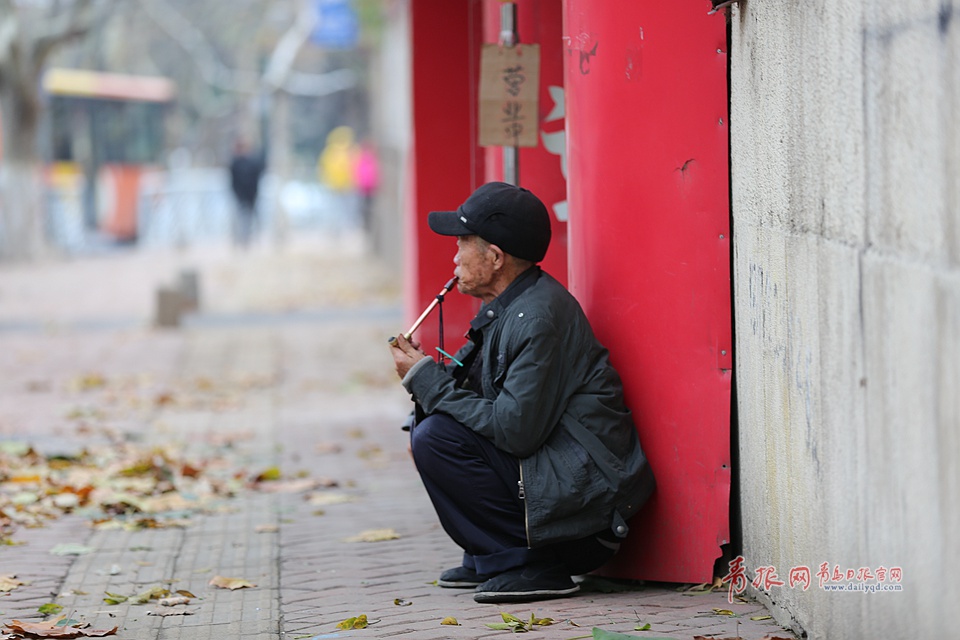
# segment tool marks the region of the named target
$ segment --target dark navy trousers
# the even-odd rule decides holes
[[[599,568],[615,553],[619,545],[608,531],[582,539],[536,549],[527,548],[524,501],[519,497],[520,460],[495,447],[490,441],[446,415],[434,414],[419,421],[411,430],[411,447],[415,463],[444,530],[464,551],[463,565],[482,575],[494,575],[517,567],[535,563],[566,564],[573,576]]]

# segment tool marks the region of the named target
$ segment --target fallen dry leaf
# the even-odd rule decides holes
[[[212,578],[208,584],[215,587],[233,590],[244,588],[252,588],[257,585],[244,579],[238,578],[230,578],[217,575]]]
[[[533,630],[535,626],[550,626],[554,622],[552,618],[537,618],[535,614],[531,612],[529,622],[523,620],[509,613],[504,612],[500,612],[503,622],[499,623],[486,623],[486,626],[495,630],[509,630],[515,633],[525,632]],[[572,621],[569,622],[575,626],[580,626]],[[634,636],[624,636],[625,638]]]
[[[73,555],[87,555],[95,549],[78,543],[61,543],[54,546],[50,551],[51,554],[60,556]]]
[[[383,450],[379,445],[371,444],[360,448],[356,455],[362,459],[367,459],[367,460],[380,458],[384,456]]]
[[[460,624],[455,617],[449,616],[442,619],[440,623],[441,625],[460,626]]]
[[[397,539],[400,537],[394,529],[389,528],[383,529],[373,529],[363,531],[357,535],[348,538],[344,541],[351,542],[376,542]]]
[[[254,484],[254,488],[265,493],[296,493],[314,490],[322,486],[336,486],[336,483],[330,484],[322,484],[325,482],[332,482],[327,480],[311,479],[302,479],[282,481],[279,480],[258,482]]]
[[[714,584],[708,583],[703,583],[687,587],[682,587],[678,589],[683,595],[706,595],[711,593],[718,587]]]
[[[255,533],[274,533],[279,531],[279,526],[274,524],[263,524],[255,527]]]
[[[358,616],[349,618],[344,620],[337,624],[337,628],[345,630],[354,629],[362,629],[367,627],[369,623],[366,614],[361,614]]]
[[[0,575],[0,592],[8,592],[19,586],[27,584],[17,579],[15,575]]]
[[[178,596],[174,597],[168,597],[162,598],[158,600],[158,604],[161,606],[171,607],[179,605],[185,605],[190,603],[190,598],[183,596]]]
[[[323,442],[325,443],[318,443],[315,448],[316,453],[321,454],[331,454],[340,453],[342,450],[342,446],[336,443]]]
[[[55,619],[37,623],[26,622],[18,620],[13,620],[5,625],[5,629],[21,636],[40,638],[68,638],[91,637],[102,637],[116,634],[118,627],[100,630],[81,628],[80,623],[74,624],[61,624],[65,619],[65,615]]]
[[[136,595],[131,597],[130,601],[135,604],[145,604],[152,600],[158,600],[170,595],[170,590],[160,586],[155,586]]]
[[[693,637],[693,640],[741,640],[738,638],[728,637],[724,638],[716,637],[710,637],[697,635]],[[766,636],[760,640],[794,640],[786,637],[776,636]]]
[[[84,391],[100,388],[106,386],[106,378],[101,374],[92,372],[78,377],[73,380],[72,386],[76,389]]]
[[[155,610],[148,611],[146,615],[153,616],[162,616],[160,617],[183,615],[194,615],[197,611],[197,609],[185,609],[177,609]]]
[[[110,635],[115,635],[119,627],[114,627],[111,629],[98,630],[92,629],[78,629],[82,636],[89,637],[104,637]]]
[[[346,494],[338,493],[317,492],[304,495],[304,498],[310,506],[324,506],[351,502],[355,501],[352,497]]]
[[[280,480],[282,476],[281,470],[278,467],[274,466],[266,469],[257,475],[252,480],[252,482],[257,483],[276,481]]]

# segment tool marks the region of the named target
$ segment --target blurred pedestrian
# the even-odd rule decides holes
[[[265,164],[262,154],[252,153],[249,143],[241,138],[235,142],[233,154],[229,167],[231,182],[231,189],[235,199],[235,207],[233,223],[233,237],[235,245],[245,248],[251,243],[259,223],[257,205],[260,180],[265,168]]]
[[[374,196],[379,183],[379,167],[377,155],[373,143],[366,139],[360,146],[356,156],[354,168],[355,184],[360,197],[360,203],[362,219],[365,231],[369,233],[372,229],[372,216]]]
[[[329,189],[336,209],[335,214],[341,223],[346,220],[352,226],[356,224],[357,208],[356,198],[355,167],[357,152],[353,129],[347,126],[338,126],[328,133],[325,146],[318,159],[317,170],[319,182]]]

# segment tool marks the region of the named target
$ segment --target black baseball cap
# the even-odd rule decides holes
[[[438,234],[450,236],[477,235],[515,257],[539,263],[544,257],[551,239],[551,227],[549,215],[543,202],[527,189],[502,182],[490,182],[478,187],[456,211],[434,211],[429,213],[428,220],[429,227]]]

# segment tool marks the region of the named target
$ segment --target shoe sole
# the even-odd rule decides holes
[[[580,585],[576,585],[565,589],[547,589],[528,591],[506,592],[477,592],[474,597],[474,600],[479,603],[517,603],[565,597],[574,594],[580,590]]]
[[[437,581],[437,585],[444,588],[455,588],[460,589],[475,588],[484,583],[480,582],[458,581],[449,581],[438,579]]]

